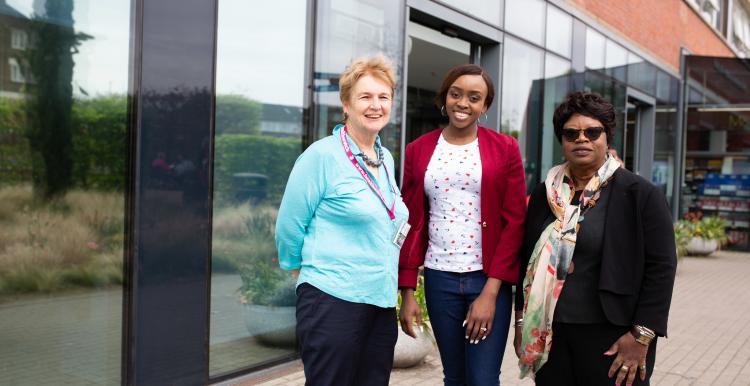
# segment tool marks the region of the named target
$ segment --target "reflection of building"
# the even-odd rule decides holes
[[[300,136],[302,133],[302,128],[300,123],[302,120],[302,108],[293,106],[270,104],[263,104],[262,111],[262,117],[260,130],[262,134],[278,136]]]
[[[23,97],[24,87],[28,80],[28,71],[23,57],[32,40],[28,30],[29,26],[29,19],[25,16],[7,4],[5,0],[0,0],[0,97],[19,98]]]

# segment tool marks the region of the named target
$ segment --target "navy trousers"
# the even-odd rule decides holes
[[[306,386],[387,386],[393,362],[394,349],[397,338],[397,320],[395,308],[383,308],[368,304],[348,302],[330,295],[307,283],[302,283],[297,289],[296,317],[297,321],[296,331],[306,379]]]
[[[497,297],[495,314],[491,334],[478,344],[469,344],[462,324],[466,317],[470,305],[480,294],[487,280],[483,270],[467,273],[456,273],[425,269],[425,292],[428,311],[442,361],[444,376],[444,385],[449,386],[499,386],[499,375],[509,329],[511,312],[512,294],[511,285],[503,284]]]

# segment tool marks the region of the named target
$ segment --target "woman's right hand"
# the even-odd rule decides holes
[[[401,291],[401,295],[402,299],[399,317],[401,327],[404,332],[405,333],[413,338],[417,338],[416,332],[414,328],[414,321],[418,325],[422,324],[420,307],[419,306],[414,295],[414,289],[410,288],[403,288]]]

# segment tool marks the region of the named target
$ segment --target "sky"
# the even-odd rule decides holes
[[[306,16],[305,2],[297,0],[252,1],[242,0],[220,0],[219,5],[219,15],[216,81],[217,94],[239,94],[266,103],[301,106],[304,93],[304,75]],[[76,31],[90,35],[94,38],[83,42],[74,56],[74,94],[82,97],[83,91],[90,96],[127,93],[130,27],[130,0],[76,0],[74,4],[74,24]],[[44,0],[6,0],[7,4],[30,17],[35,9],[42,9]]]

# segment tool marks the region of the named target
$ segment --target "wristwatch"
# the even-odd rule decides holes
[[[654,331],[643,326],[639,325],[634,325],[630,332],[634,337],[637,342],[647,347],[653,339],[654,339],[656,335]]]

